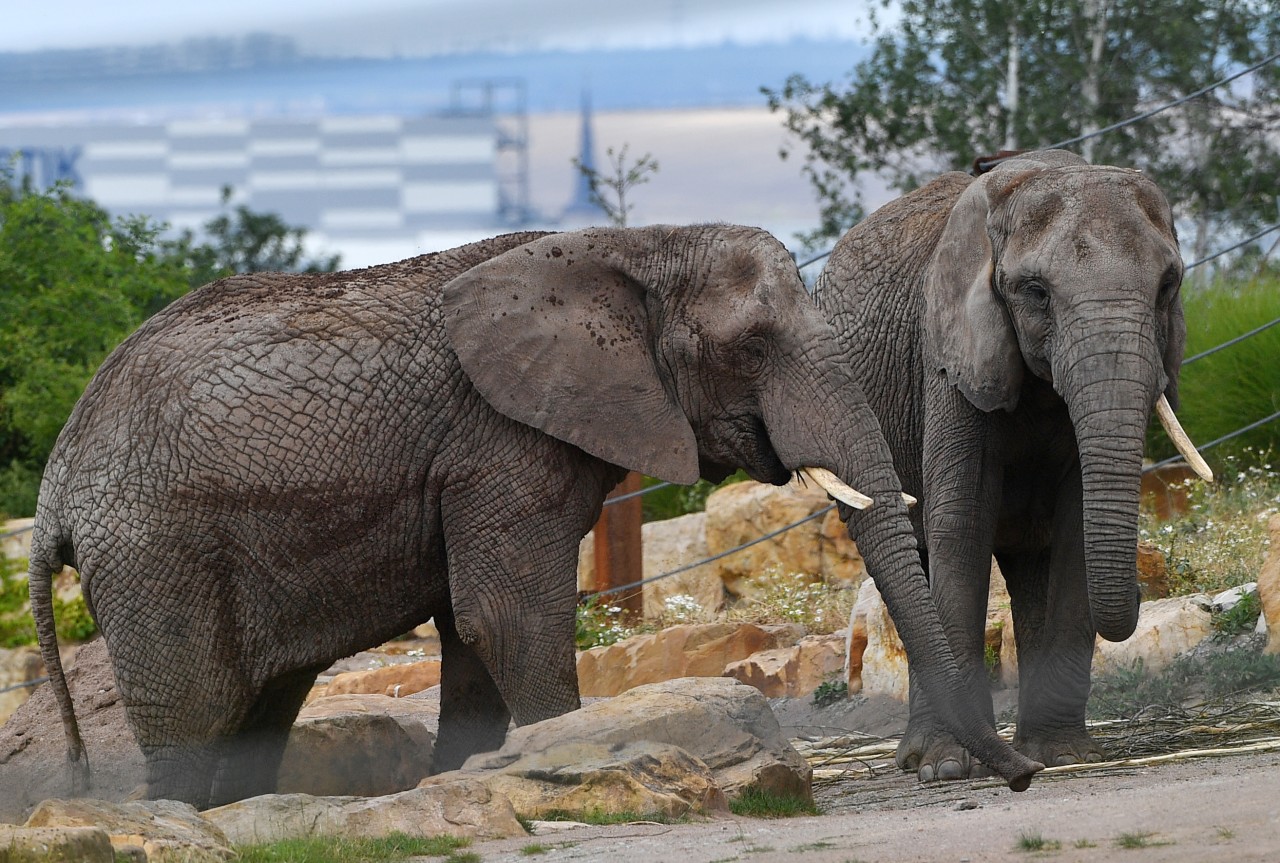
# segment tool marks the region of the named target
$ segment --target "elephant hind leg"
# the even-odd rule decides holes
[[[510,713],[490,673],[474,650],[458,638],[451,612],[434,616],[440,634],[442,651],[441,706],[439,727],[432,760],[432,774],[459,768],[470,754],[498,749],[503,744],[510,722]]]
[[[293,722],[322,667],[310,667],[286,673],[268,682],[251,706],[239,728],[225,740],[221,748],[221,760],[213,782],[210,805],[217,806],[254,796],[271,793],[276,790],[279,770]]]

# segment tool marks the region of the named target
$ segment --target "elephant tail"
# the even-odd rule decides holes
[[[38,505],[28,569],[29,597],[40,651],[61,717],[67,741],[67,756],[73,796],[81,796],[88,792],[90,769],[59,651],[53,605],[53,579],[67,562],[62,552],[63,548],[70,548],[70,538],[49,512]]]

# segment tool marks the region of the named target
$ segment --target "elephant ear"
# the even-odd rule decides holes
[[[1024,368],[1016,336],[1006,311],[992,288],[993,250],[988,231],[991,185],[1005,181],[1004,171],[997,171],[974,181],[959,197],[949,216],[925,276],[925,336],[937,365],[974,405],[983,411],[1012,410],[1017,404]]]
[[[697,447],[692,426],[659,375],[653,351],[657,340],[644,286],[628,274],[623,256],[610,247],[619,238],[616,231],[584,231],[544,236],[473,267],[443,286],[443,308],[447,336],[467,375],[487,402],[500,413],[576,446],[605,461],[680,484],[690,484],[699,478]]]

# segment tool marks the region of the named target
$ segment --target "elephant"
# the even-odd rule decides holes
[[[984,628],[993,553],[1008,585],[1019,666],[1016,749],[1040,763],[1054,765],[1101,760],[1102,752],[1084,728],[1095,636],[1124,641],[1135,629],[1140,604],[1135,565],[1144,434],[1154,405],[1184,454],[1212,478],[1172,413],[1186,334],[1179,289],[1184,271],[1170,207],[1157,185],[1137,170],[1087,164],[1069,151],[1051,150],[1022,154],[979,177],[949,172],[881,208],[841,236],[815,284],[815,300],[836,329],[891,448],[905,491],[922,502],[912,516],[934,600],[960,670],[994,726],[990,686],[984,663]],[[988,769],[947,730],[944,712],[911,671],[909,725],[897,751],[897,764],[923,779],[976,777]]]
[[[62,715],[73,783],[83,788],[89,770],[55,646],[50,578],[64,563],[78,567],[85,599],[105,639],[129,721],[146,759],[145,795],[181,800],[202,808],[272,791],[289,728],[318,673],[339,658],[375,646],[433,617],[442,643],[441,714],[433,771],[455,769],[471,754],[500,747],[511,719],[523,726],[579,707],[574,650],[577,544],[599,516],[605,495],[630,469],[678,483],[723,479],[739,467],[758,480],[781,485],[799,471],[858,506],[854,483],[876,504],[860,511],[840,505],[853,530],[876,530],[880,542],[864,554],[939,702],[955,706],[955,732],[1021,788],[1039,768],[994,736],[967,695],[932,606],[900,486],[878,425],[784,246],[761,229],[729,225],[661,226],[510,234],[392,264],[333,274],[236,275],[195,290],[152,317],[108,357],[79,400],[48,461],[37,506],[29,577],[39,639]]]

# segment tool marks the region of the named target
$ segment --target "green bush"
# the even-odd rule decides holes
[[[646,493],[643,497],[643,518],[645,522],[664,520],[687,514],[704,511],[707,499],[712,492],[718,488],[746,480],[748,476],[742,471],[738,471],[718,485],[704,480],[699,480],[691,486],[667,486],[658,490]],[[645,476],[643,483],[645,488],[660,484],[659,480]]]
[[[0,647],[11,648],[37,643],[34,621],[28,607],[29,591],[27,580],[19,575],[26,569],[26,560],[12,560],[0,556]],[[85,641],[97,634],[97,627],[81,595],[65,602],[55,593],[53,598],[55,626],[59,638],[66,641]]]
[[[1188,434],[1199,446],[1280,410],[1280,326],[1276,326],[1184,367],[1180,380],[1181,405],[1177,413]],[[1205,286],[1184,286],[1183,296],[1187,330],[1187,357],[1212,348],[1280,316],[1280,274],[1264,270],[1253,277],[1217,280]],[[1224,455],[1280,451],[1280,421],[1275,421],[1214,448],[1207,456],[1215,466]],[[1148,453],[1156,460],[1176,454],[1157,422],[1153,422],[1148,441]]]

